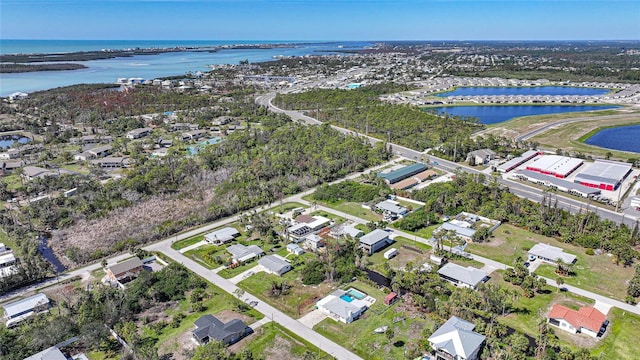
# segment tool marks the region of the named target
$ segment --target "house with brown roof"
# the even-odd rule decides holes
[[[602,335],[605,330],[608,323],[605,315],[593,307],[582,307],[577,311],[555,303],[547,317],[548,323],[568,332],[574,333],[581,333],[595,338]]]
[[[143,264],[141,260],[137,257],[132,258],[124,261],[111,266],[106,269],[107,277],[110,281],[115,282],[119,282],[128,279],[137,277],[139,273],[143,270]]]

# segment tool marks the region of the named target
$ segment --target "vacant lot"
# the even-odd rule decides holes
[[[242,349],[250,349],[255,359],[274,360],[281,360],[286,359],[297,360],[305,358],[305,354],[309,355],[314,354],[313,359],[323,360],[331,358],[327,354],[298,336],[276,323],[271,322],[257,329],[256,333],[246,338],[230,347],[231,352],[239,353]]]
[[[614,307],[609,314],[610,324],[604,338],[599,345],[591,353],[596,356],[605,355],[601,358],[610,359],[615,359],[630,360],[637,359],[640,352],[640,343],[638,340],[638,329],[640,329],[640,316],[628,313]]]
[[[298,318],[302,316],[313,309],[317,300],[321,298],[331,291],[332,286],[326,282],[315,286],[307,286],[302,284],[299,280],[299,273],[295,268],[281,277],[272,274],[260,273],[249,277],[236,284],[243,289],[294,318]],[[270,291],[273,282],[280,284],[285,281],[292,287],[286,295],[275,296],[271,296]]]
[[[615,298],[623,301],[626,294],[627,282],[633,275],[633,268],[614,264],[611,257],[605,254],[601,255],[586,255],[584,248],[560,242],[555,239],[535,234],[504,223],[494,233],[489,242],[478,244],[469,244],[466,250],[509,265],[513,264],[515,259],[519,257],[524,261],[528,256],[526,252],[536,243],[545,243],[563,248],[567,252],[577,256],[577,261],[574,267],[576,275],[564,278],[565,283],[572,285],[606,296]],[[553,279],[558,278],[554,271],[555,267],[549,264],[540,266],[536,272],[539,275]]]

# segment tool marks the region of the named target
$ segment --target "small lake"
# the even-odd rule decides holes
[[[616,108],[618,106],[582,106],[560,105],[518,105],[512,106],[506,105],[504,106],[455,106],[427,108],[427,111],[434,110],[441,114],[445,113],[449,115],[478,118],[481,123],[486,125],[500,123],[517,117],[572,112],[580,112],[598,110],[604,110]]]
[[[459,96],[509,96],[511,95],[516,96],[520,95],[525,96],[569,96],[573,95],[584,96],[593,96],[607,94],[611,89],[602,89],[578,87],[560,86],[533,86],[531,87],[459,87],[452,91],[436,94],[435,95],[440,97]]]
[[[29,138],[17,135],[12,135],[14,136],[4,136],[0,137],[0,149],[7,149],[11,147],[15,142],[17,142],[21,144],[25,144],[29,142],[30,140]]]
[[[602,129],[585,141],[586,144],[597,146],[609,149],[640,153],[640,125],[632,125],[630,126],[626,126]]]

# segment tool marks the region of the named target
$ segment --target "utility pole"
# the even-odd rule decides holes
[[[457,146],[457,135],[454,139],[454,149],[453,160],[454,164],[456,162]]]

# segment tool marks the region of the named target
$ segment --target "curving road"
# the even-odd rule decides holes
[[[584,117],[568,119],[555,122],[547,124],[537,129],[530,131],[515,138],[516,142],[524,141],[529,139],[544,132],[553,127],[569,123],[586,121],[601,120],[613,119],[622,118],[628,117],[634,114],[620,114],[616,115],[612,115],[589,117]]]

